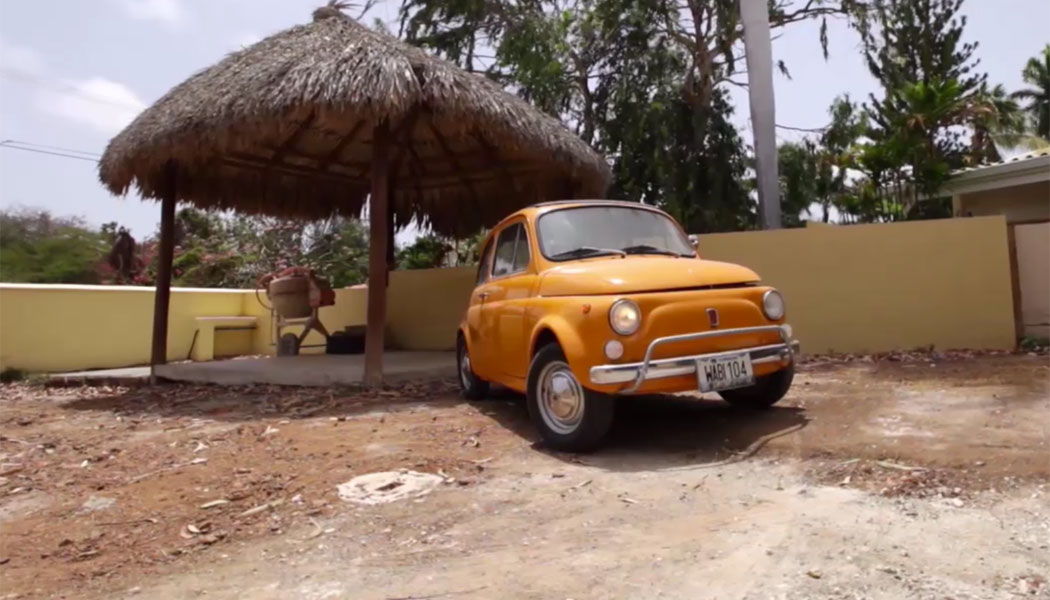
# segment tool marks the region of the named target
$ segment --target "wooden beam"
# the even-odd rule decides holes
[[[491,176],[463,178],[453,177],[446,177],[442,179],[428,178],[424,178],[419,181],[422,190],[428,191],[433,190],[442,190],[457,187],[463,187],[465,181],[472,185],[486,184],[504,179],[504,174],[495,174]],[[539,174],[541,169],[521,169],[512,171],[514,176],[525,177]]]
[[[423,175],[427,175],[427,170],[425,166],[415,149],[410,147],[408,148],[408,152],[418,170],[418,174]]]
[[[504,167],[492,175],[468,176],[461,171],[434,173],[427,170],[422,160],[413,149],[408,149],[407,154],[416,169],[413,183],[417,190],[436,189],[443,189],[460,185],[466,186],[473,199],[478,197],[473,184],[490,182],[500,177],[518,177],[532,174],[543,170],[543,166],[522,164],[514,168]],[[246,169],[264,173],[269,169],[298,177],[327,179],[359,188],[365,188],[371,185],[368,180],[360,179],[336,171],[319,172],[311,168],[285,163],[270,168],[256,156],[242,153],[233,153],[219,161],[226,166]]]
[[[391,136],[392,143],[397,148],[390,171],[390,178],[395,181],[399,174],[406,152],[414,152],[411,142],[411,133],[421,113],[420,109],[413,109],[405,118],[397,129]]]
[[[437,128],[432,123],[428,123],[429,127],[441,149],[448,158],[454,169],[459,176],[463,185],[466,187],[474,205],[476,211],[480,218],[481,213],[480,198],[475,189],[466,177],[457,157],[450,149],[444,137]]]
[[[502,179],[507,177],[518,178],[525,176],[530,176],[543,171],[543,167],[533,166],[522,166],[512,169],[506,169],[474,174],[467,176],[451,173],[429,174],[421,179],[420,183],[424,188],[439,187],[447,187],[454,183],[475,185]]]
[[[272,156],[269,161],[269,165],[273,166],[281,164],[285,155],[294,148],[305,133],[313,123],[316,117],[316,111],[311,111],[307,118],[302,121],[285,142],[278,147]]]
[[[167,341],[171,280],[174,245],[174,225],[176,201],[176,189],[177,167],[174,161],[169,160],[164,167],[164,188],[161,206],[161,219],[157,274],[155,289],[152,343],[150,369],[150,380],[153,385],[157,383],[156,366],[167,363]]]
[[[369,234],[370,238],[368,292],[364,381],[366,385],[379,386],[383,380],[384,329],[386,317],[386,300],[387,290],[384,280],[388,235],[387,221],[388,217],[389,151],[389,125],[384,121],[374,127],[373,132],[370,205],[369,210]]]
[[[509,171],[506,164],[499,159],[499,152],[497,148],[491,144],[481,135],[475,132],[471,135],[485,151],[485,156],[488,163],[494,168],[500,171],[509,181],[513,181],[513,176]]]
[[[348,134],[344,136],[332,150],[319,162],[317,170],[323,172],[327,170],[329,166],[335,161],[346,147],[350,143],[356,138],[358,134],[365,125],[365,121],[361,120],[352,128]]]
[[[313,169],[285,163],[280,165],[270,166],[251,155],[237,153],[233,153],[227,157],[220,159],[221,163],[227,166],[246,169],[264,173],[271,171],[281,172],[298,177],[331,180],[363,188],[369,185],[366,180],[335,172],[319,172]]]
[[[305,164],[298,164],[291,162],[285,162],[275,165],[271,164],[268,158],[252,153],[244,152],[231,152],[228,156],[239,161],[247,162],[267,170],[279,171],[283,169],[314,176],[323,177],[339,175],[346,177],[358,178],[367,182],[367,173],[371,166],[370,162],[349,163],[345,162],[331,162],[323,172]],[[290,151],[284,156],[288,159],[294,158],[310,162],[317,162],[317,157]]]
[[[326,168],[330,170],[338,167],[350,172],[354,176],[365,177],[371,166],[371,161],[347,161],[333,160],[328,163]],[[299,159],[300,163],[290,162],[284,162],[285,165],[301,168],[307,168],[306,163],[320,164],[323,160],[314,155],[292,150],[287,150],[284,155],[285,159]],[[491,156],[488,152],[476,153],[460,153],[456,155],[461,165],[468,161],[475,161],[480,160],[491,166]],[[265,165],[269,165],[269,158],[252,153],[239,152],[233,154],[239,157],[248,158]],[[441,166],[452,165],[444,155],[435,155],[426,159],[429,164]],[[400,144],[391,144],[395,161],[399,152],[406,155],[414,148]],[[270,151],[276,151],[276,147],[261,146],[261,148]],[[513,164],[527,164],[523,161],[517,161]],[[452,172],[449,168],[448,172]]]

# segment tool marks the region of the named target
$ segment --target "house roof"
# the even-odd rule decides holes
[[[1050,182],[1050,147],[1048,147],[1002,161],[967,168],[956,171],[950,181],[944,186],[944,190],[956,194],[969,193],[1042,182]]]

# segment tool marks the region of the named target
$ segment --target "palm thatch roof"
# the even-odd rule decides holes
[[[602,196],[611,177],[606,160],[558,122],[488,80],[353,21],[334,3],[315,11],[312,23],[287,29],[229,56],[170,90],[110,142],[100,163],[99,177],[113,194],[125,194],[133,184],[143,197],[157,199],[164,194],[166,165],[175,164],[177,199],[204,208],[302,218],[359,215],[368,194],[374,126],[385,121],[391,134],[391,206],[399,227],[413,220],[444,234],[464,234],[493,224],[509,212],[539,200]]]

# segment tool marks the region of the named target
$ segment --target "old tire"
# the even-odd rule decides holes
[[[550,344],[537,351],[530,366],[527,384],[527,404],[530,417],[548,446],[558,450],[578,452],[590,451],[597,448],[611,427],[615,411],[615,398],[588,390],[582,385],[571,371],[562,351],[557,344]]]
[[[794,374],[794,363],[771,374],[757,378],[755,385],[747,387],[719,392],[720,396],[731,405],[738,408],[749,410],[761,410],[770,408],[785,396],[791,385]]]
[[[457,371],[461,394],[465,399],[472,400],[480,400],[486,397],[489,392],[489,383],[477,376],[472,367],[467,345],[464,339],[460,337],[457,344]]]

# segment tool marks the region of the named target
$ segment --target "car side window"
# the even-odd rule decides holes
[[[519,232],[517,238],[517,242],[515,254],[513,261],[513,272],[521,272],[528,268],[530,261],[530,253],[527,232],[523,225],[519,225]]]
[[[476,285],[479,285],[487,279],[491,257],[491,252],[493,241],[491,238],[485,246],[479,258],[479,266],[476,281]]]
[[[526,233],[523,224],[517,223],[505,228],[499,235],[494,256],[492,275],[496,277],[508,275],[523,271],[527,268],[530,259]]]
[[[517,235],[520,225],[516,224],[505,228],[498,236],[494,258],[492,275],[496,277],[506,275],[512,271],[514,255],[517,239]]]

